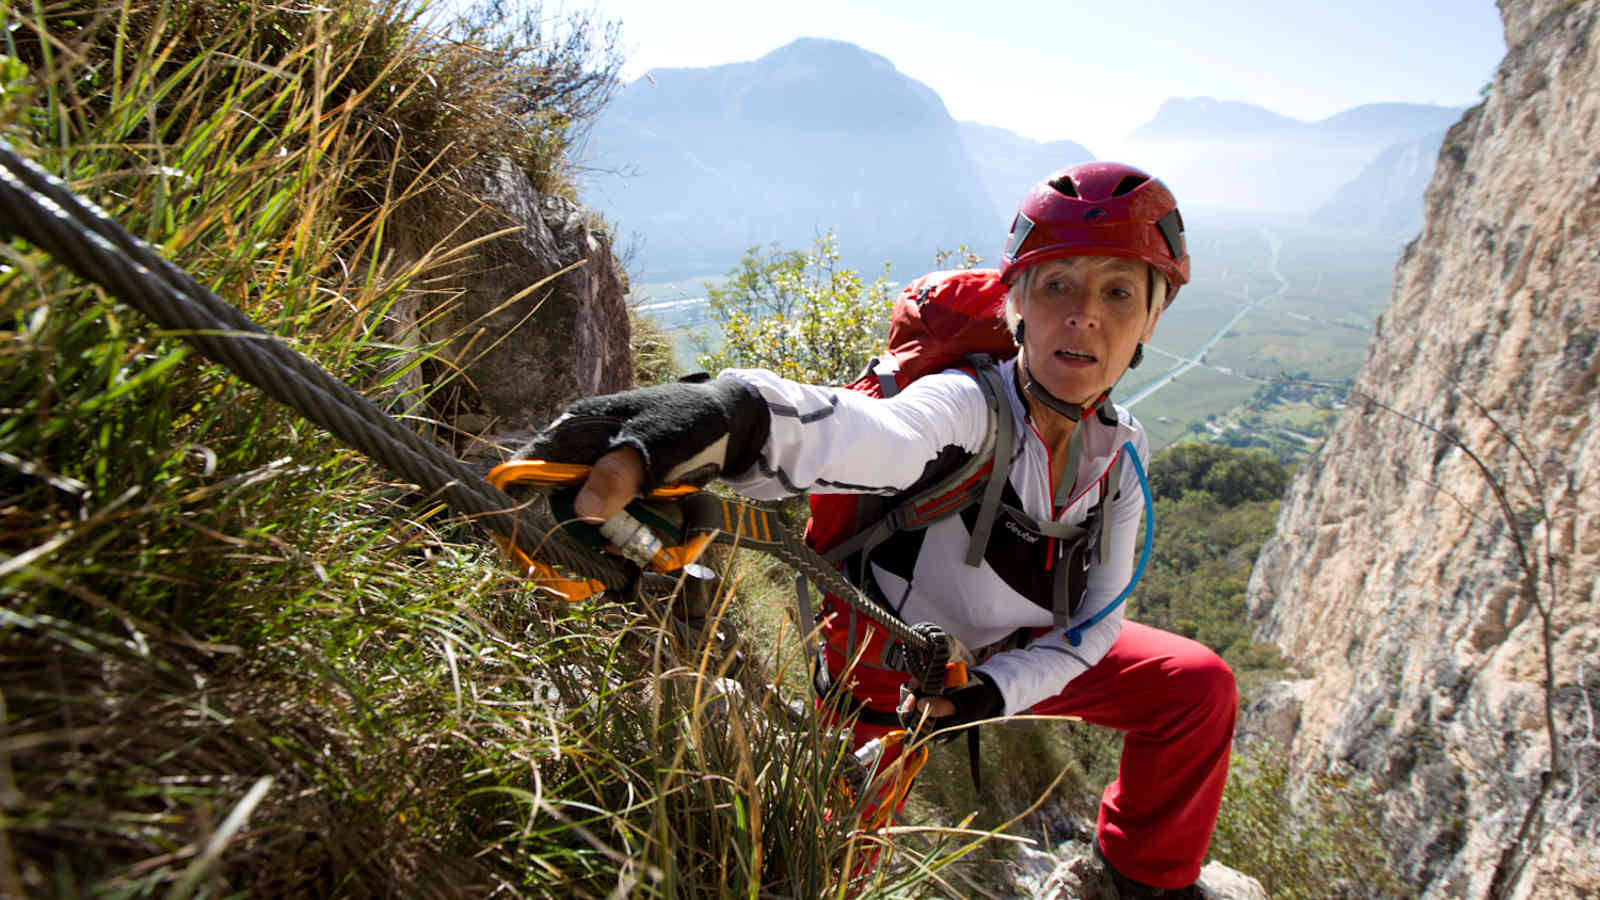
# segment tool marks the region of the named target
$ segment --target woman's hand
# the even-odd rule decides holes
[[[611,451],[595,462],[589,476],[574,501],[574,510],[581,519],[594,524],[603,523],[623,508],[640,493],[645,475],[643,458],[636,448],[629,446]]]
[[[1004,700],[994,682],[984,673],[971,669],[971,679],[964,685],[940,696],[921,695],[916,692],[920,685],[915,679],[909,680],[902,688],[901,701],[897,711],[901,724],[913,735],[923,735],[948,729],[956,729],[1001,715],[1004,709]],[[952,734],[943,736],[949,740]]]
[[[715,379],[659,385],[578,400],[516,454],[515,458],[592,465],[592,469],[574,504],[576,513],[589,521],[603,522],[643,491],[674,480],[701,485],[722,474],[736,475],[756,464],[770,428],[770,412],[758,389],[730,375]]]
[[[921,696],[915,693],[920,684],[913,679],[906,684],[906,690],[902,692],[901,702],[897,712],[902,722],[919,719],[924,714],[931,719],[938,719],[954,715],[956,708],[952,701],[942,696]]]

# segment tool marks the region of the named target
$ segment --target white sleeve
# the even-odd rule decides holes
[[[987,436],[989,411],[981,389],[973,377],[954,370],[921,377],[893,399],[879,399],[846,389],[801,384],[757,368],[724,371],[759,389],[771,413],[771,431],[756,466],[724,482],[743,495],[757,499],[776,499],[807,491],[823,493],[896,493],[912,485],[945,449],[952,446],[971,454],[980,450]]]
[[[1124,604],[1120,604],[1095,623],[1079,632],[1080,643],[1073,647],[1066,638],[1068,629],[1056,629],[1035,639],[1025,647],[996,654],[977,668],[993,679],[1005,700],[1004,715],[1018,714],[1060,692],[1068,683],[1100,661],[1117,639],[1123,623]],[[1127,586],[1133,574],[1138,527],[1144,510],[1143,488],[1131,462],[1123,464],[1117,495],[1111,505],[1109,557],[1091,566],[1085,598],[1073,620],[1073,626],[1080,626],[1105,610]],[[1141,464],[1149,458],[1148,439],[1141,429],[1134,440]]]

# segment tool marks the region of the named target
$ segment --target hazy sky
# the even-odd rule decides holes
[[[888,58],[901,71],[929,85],[943,98],[954,118],[998,125],[1037,139],[1073,138],[1099,154],[1151,116],[1164,98],[1204,96],[1254,103],[1296,118],[1312,121],[1367,102],[1398,101],[1462,105],[1474,103],[1506,49],[1494,0],[1213,0],[1202,2],[1171,0],[872,0],[807,0],[771,3],[760,0],[546,0],[545,8],[592,9],[599,17],[621,21],[628,80],[656,67],[707,66],[754,59],[802,35],[847,40]]]

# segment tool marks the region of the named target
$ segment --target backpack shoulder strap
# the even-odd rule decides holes
[[[1106,475],[1095,510],[1084,528],[1077,529],[1078,534],[1063,537],[1073,549],[1058,559],[1053,585],[1052,611],[1055,627],[1065,629],[1071,625],[1071,620],[1087,589],[1087,577],[1090,564],[1109,559],[1112,529],[1110,525],[1111,505],[1120,483],[1125,455],[1120,448]]]
[[[1110,526],[1111,503],[1120,492],[1121,475],[1125,461],[1125,450],[1119,449],[1115,460],[1107,477],[1099,503],[1099,511],[1100,533],[1097,551],[1100,562],[1109,559],[1110,549],[1110,537],[1112,530]]]
[[[998,366],[987,355],[975,355],[970,357],[989,408],[992,442],[990,453],[992,465],[980,504],[977,520],[972,531],[965,563],[968,567],[976,567],[981,564],[1000,505],[1016,443],[1015,424]]]
[[[988,434],[979,450],[964,462],[914,494],[900,499],[884,513],[823,554],[830,563],[838,564],[856,553],[866,555],[895,532],[926,526],[960,512],[975,502],[981,502],[978,525],[973,534],[967,559],[967,565],[979,566],[993,520],[998,511],[1015,443],[1015,424],[1012,419],[997,366],[988,355],[977,354],[969,358],[974,368],[973,375],[985,398],[989,422]]]

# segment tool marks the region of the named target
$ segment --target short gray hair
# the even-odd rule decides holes
[[[1037,267],[1032,265],[1019,273],[1008,289],[1003,306],[1005,323],[1012,336],[1016,336],[1017,326],[1022,319],[1021,307],[1027,293],[1032,274]],[[1149,286],[1150,295],[1147,299],[1147,310],[1153,310],[1158,297],[1163,306],[1166,306],[1167,279],[1159,270],[1147,263],[1147,269],[1150,273]]]
[[[1033,270],[1031,266],[1019,273],[1008,289],[1003,306],[1004,319],[1007,327],[1014,339],[1017,333],[1017,326],[1021,320],[1021,303],[1027,292]]]

